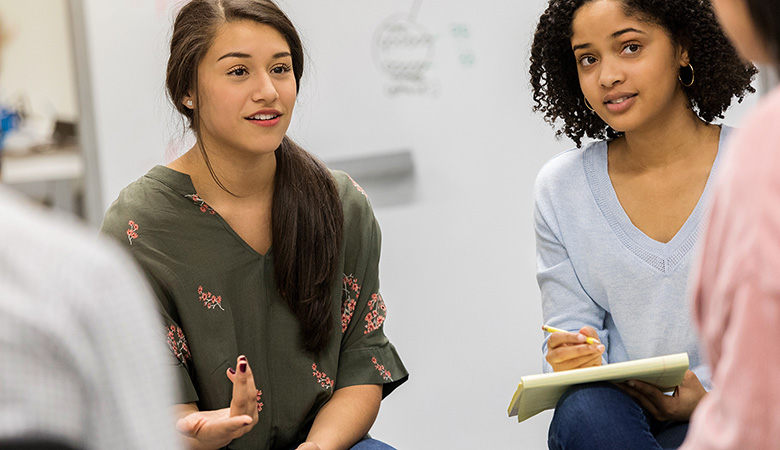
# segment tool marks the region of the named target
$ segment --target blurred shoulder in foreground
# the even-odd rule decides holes
[[[170,407],[174,401],[174,387],[167,362],[162,331],[149,288],[130,259],[111,243],[83,229],[66,216],[42,210],[0,186],[4,209],[0,215],[0,364],[0,443],[18,439],[48,441],[79,449],[177,449],[182,447],[174,427]]]

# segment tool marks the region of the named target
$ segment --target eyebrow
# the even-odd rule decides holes
[[[638,29],[632,28],[629,27],[615,32],[610,35],[612,39],[619,37],[624,34],[631,32],[633,32],[646,35],[647,33]],[[589,43],[582,44],[576,45],[572,47],[572,51],[577,51],[577,50],[590,47],[592,45]]]
[[[252,57],[249,54],[240,52],[230,52],[220,57],[217,61],[227,58],[231,57],[238,58],[242,58],[246,59]],[[278,59],[286,57],[290,57],[292,56],[290,52],[278,52],[273,55],[272,59]]]

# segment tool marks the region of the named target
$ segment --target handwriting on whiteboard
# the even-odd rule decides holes
[[[431,71],[439,42],[438,35],[431,32],[416,19],[423,0],[416,0],[410,14],[401,13],[390,16],[379,24],[374,34],[372,42],[372,54],[375,64],[386,79],[384,87],[385,94],[390,97],[405,95],[425,97],[438,97],[440,89],[440,84]],[[454,42],[458,64],[465,69],[476,65],[476,55],[471,46],[471,32],[468,25],[464,23],[452,24],[446,38]]]

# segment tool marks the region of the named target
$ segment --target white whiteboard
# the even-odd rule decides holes
[[[546,0],[494,0],[487,2],[459,0],[279,0],[301,32],[310,59],[290,132],[303,146],[327,160],[356,159],[408,149],[414,166],[413,194],[398,205],[375,208],[383,231],[382,290],[390,312],[386,329],[411,372],[410,381],[385,401],[373,434],[401,449],[546,448],[547,413],[517,425],[505,413],[520,375],[541,371],[541,312],[536,284],[531,202],[533,180],[542,163],[571,143],[553,140],[553,131],[531,111],[527,59],[533,28]],[[96,141],[99,209],[105,210],[121,189],[176,150],[181,127],[165,100],[163,81],[173,0],[82,0]]]

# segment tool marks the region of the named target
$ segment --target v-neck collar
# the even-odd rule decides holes
[[[145,175],[151,178],[155,179],[180,195],[183,200],[197,203],[200,201],[207,209],[216,221],[217,219],[227,232],[232,235],[239,245],[241,246],[255,257],[263,259],[272,258],[273,244],[269,247],[268,251],[264,254],[259,253],[246,242],[230,225],[220,214],[209,206],[201,199],[192,197],[198,194],[197,193],[191,178],[188,174],[183,173],[162,165],[156,165]]]
[[[649,265],[662,273],[670,272],[694,246],[704,225],[702,219],[713,183],[719,166],[724,145],[732,129],[725,125],[721,127],[717,154],[704,189],[695,207],[683,225],[669,242],[664,243],[651,238],[633,224],[619,201],[608,173],[607,141],[593,142],[583,153],[583,162],[587,179],[596,203],[616,236],[625,247]]]

